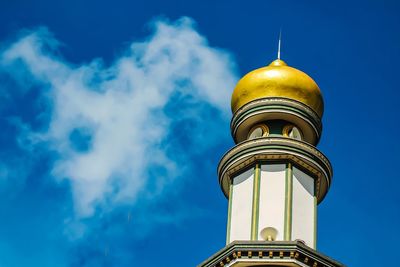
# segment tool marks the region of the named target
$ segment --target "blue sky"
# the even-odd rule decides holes
[[[282,59],[312,76],[320,86],[325,100],[324,129],[319,148],[331,160],[334,170],[333,186],[318,210],[318,250],[350,266],[379,266],[391,264],[389,256],[397,252],[395,243],[398,239],[400,177],[397,167],[399,160],[398,80],[400,5],[397,1],[132,1],[51,1],[3,0],[0,6],[0,266],[14,267],[35,266],[171,266],[195,266],[224,246],[226,226],[227,202],[217,184],[216,169],[220,156],[233,145],[229,130],[230,95],[237,79],[249,71],[275,60],[279,28],[283,31]]]

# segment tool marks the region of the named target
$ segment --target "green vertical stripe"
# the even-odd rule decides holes
[[[289,163],[286,165],[285,186],[285,205],[284,226],[284,240],[286,241],[290,241],[291,239],[292,227],[292,216],[293,186],[293,180],[292,165],[293,164]]]
[[[252,213],[251,237],[251,240],[257,240],[258,238],[257,233],[258,235],[259,208],[259,204],[260,184],[260,175],[261,177],[260,170],[260,165],[258,162],[255,166],[254,172],[253,191]]]
[[[233,198],[233,182],[232,180],[229,188],[229,192],[228,209],[228,214],[227,227],[227,231],[226,244],[229,244],[230,242],[231,223],[231,221],[232,206]]]

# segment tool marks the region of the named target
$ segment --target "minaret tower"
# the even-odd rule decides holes
[[[219,184],[228,201],[228,214],[226,247],[203,263],[198,267],[249,266],[344,266],[316,251],[317,231],[317,206],[324,198],[330,187],[332,175],[332,168],[328,159],[316,148],[322,132],[323,99],[320,89],[313,79],[303,72],[287,65],[280,57],[269,65],[250,72],[239,81],[233,92],[231,103],[233,115],[231,122],[231,132],[236,145],[223,156],[218,167]]]

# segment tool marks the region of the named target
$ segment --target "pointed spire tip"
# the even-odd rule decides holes
[[[280,28],[279,36],[278,45],[278,52],[277,57],[280,61],[281,57],[281,42],[282,28]]]

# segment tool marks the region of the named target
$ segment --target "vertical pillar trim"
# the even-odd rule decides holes
[[[233,194],[233,180],[232,180],[229,187],[229,191],[228,208],[228,212],[227,225],[227,229],[226,244],[228,245],[230,242],[231,223],[232,210]]]
[[[317,201],[318,201],[316,196],[314,196],[314,241],[313,248],[316,249],[317,247]]]
[[[285,204],[284,225],[284,239],[285,241],[289,241],[291,240],[292,228],[292,218],[293,186],[293,174],[292,169],[293,167],[291,163],[287,163],[286,165],[285,180]]]
[[[259,205],[260,185],[260,179],[261,175],[260,170],[260,164],[256,163],[254,171],[253,190],[252,214],[251,227],[251,240],[258,240],[258,232],[259,212]]]

